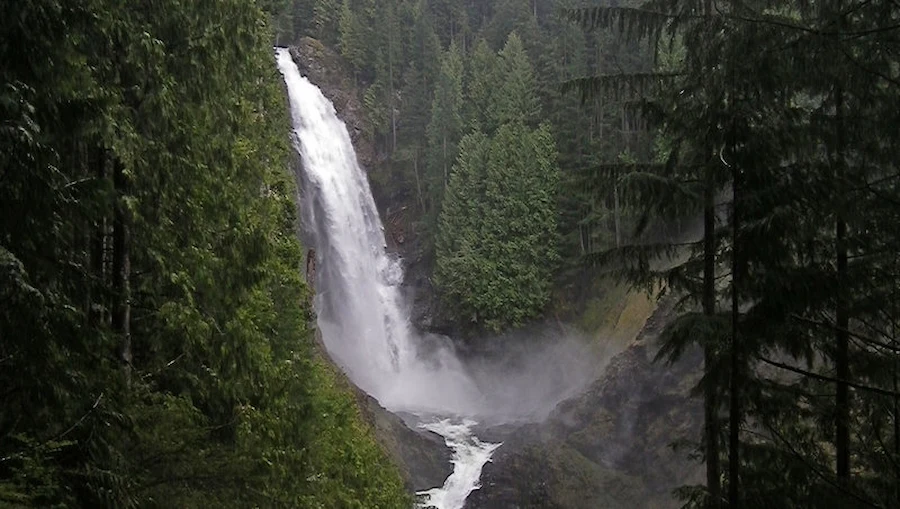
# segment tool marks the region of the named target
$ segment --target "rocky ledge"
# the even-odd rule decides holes
[[[304,36],[295,45],[290,47],[290,52],[302,75],[320,88],[322,92],[333,104],[338,115],[346,125],[357,154],[358,159],[364,168],[371,169],[378,163],[374,142],[367,133],[365,116],[357,84],[352,77],[352,73],[345,62],[336,52],[322,44],[319,40]]]
[[[671,444],[698,439],[702,425],[702,406],[689,393],[701,376],[702,355],[694,351],[674,365],[653,362],[658,334],[672,317],[671,306],[662,305],[651,316],[632,345],[613,358],[603,376],[578,397],[561,403],[544,423],[483,429],[477,432],[484,441],[505,442],[483,471],[482,488],[469,495],[467,509],[541,508],[545,509],[630,508],[661,508],[678,507],[670,492],[680,485],[702,482],[702,464],[688,460],[689,449],[674,450]],[[381,407],[374,399],[354,387],[362,414],[371,425],[383,446],[402,470],[411,489],[419,490],[441,485],[452,470],[450,454],[441,437],[425,431],[409,429],[400,418]],[[342,58],[314,38],[302,38],[290,51],[302,74],[319,87],[333,103],[340,118],[346,123],[361,164],[370,171],[381,171],[374,141],[368,135],[358,87]],[[388,235],[389,246],[406,259],[408,295],[417,303],[414,322],[426,329],[449,333],[434,316],[433,296],[415,235],[406,235],[402,241],[391,242],[394,236]],[[376,193],[376,201],[389,229],[393,218],[410,205],[389,192]]]
[[[482,488],[469,496],[468,509],[526,508],[561,509],[609,508],[666,508],[679,506],[671,493],[677,486],[702,482],[702,464],[688,460],[689,448],[673,448],[672,443],[698,440],[702,424],[702,405],[689,394],[700,378],[702,355],[693,351],[673,365],[653,362],[658,335],[672,315],[670,306],[661,306],[648,321],[634,343],[612,360],[604,375],[581,395],[560,404],[545,423],[520,428],[511,434],[508,429],[495,430],[495,438],[505,442],[482,472]],[[491,430],[485,430],[486,438],[491,439]]]

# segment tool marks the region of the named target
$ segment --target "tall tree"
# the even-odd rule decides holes
[[[489,112],[496,126],[512,122],[521,122],[527,125],[535,125],[540,111],[540,107],[536,93],[536,85],[533,69],[521,40],[514,31],[509,36],[504,47],[499,54],[499,65],[498,74],[501,79],[499,87],[489,107]]]
[[[214,5],[166,0],[154,6],[98,0],[73,3],[35,0],[17,4],[13,15],[0,18],[0,112],[0,338],[0,505],[19,507],[131,507],[156,505],[246,507],[272,504],[383,507],[410,505],[398,477],[355,413],[351,396],[335,388],[333,375],[313,358],[307,290],[297,271],[303,253],[294,236],[296,221],[283,86],[272,64],[269,2],[225,0]],[[324,480],[315,476],[324,470],[335,473]]]
[[[462,57],[456,43],[452,43],[441,59],[441,69],[437,79],[431,110],[431,119],[426,129],[428,142],[428,171],[429,207],[434,212],[440,210],[443,191],[449,180],[451,168],[457,156],[457,145],[462,137],[464,125],[462,117],[463,101],[463,75],[464,71]]]
[[[498,83],[502,83],[497,55],[491,49],[484,39],[478,39],[468,63],[467,70],[465,112],[465,118],[471,124],[478,127],[485,132],[492,132],[497,126],[495,119],[489,113],[492,107],[494,94]]]
[[[532,131],[519,121],[500,126],[492,139],[477,131],[465,137],[460,145],[460,155],[453,171],[444,206],[441,211],[436,250],[436,284],[456,316],[475,326],[496,330],[520,324],[539,315],[549,299],[553,268],[557,260],[556,243],[556,187],[559,180],[553,138],[546,126]]]

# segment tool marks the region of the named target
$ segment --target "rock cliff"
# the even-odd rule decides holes
[[[670,493],[677,486],[702,482],[703,465],[687,460],[689,450],[671,448],[675,442],[699,439],[703,419],[701,402],[690,397],[691,388],[699,381],[702,356],[694,351],[674,365],[653,362],[658,334],[671,317],[671,307],[663,304],[649,319],[634,343],[612,359],[603,376],[578,397],[561,403],[544,424],[526,426],[513,432],[497,430],[498,437],[505,442],[482,472],[482,488],[471,495],[467,507],[472,509],[529,508],[585,509],[594,508],[666,508],[679,506]]]
[[[612,508],[664,508],[678,506],[670,492],[679,485],[702,482],[702,464],[687,460],[690,450],[673,450],[671,443],[698,439],[702,424],[701,402],[689,396],[700,375],[702,357],[695,351],[673,366],[652,362],[659,332],[672,315],[671,305],[652,306],[623,292],[611,293],[594,307],[597,317],[590,317],[591,328],[602,332],[608,321],[607,339],[630,345],[612,359],[604,374],[577,397],[561,403],[544,423],[522,426],[479,429],[479,438],[504,443],[483,471],[482,488],[468,497],[467,509],[542,508],[575,509]],[[430,329],[429,316],[433,297],[415,236],[407,235],[409,219],[395,221],[391,218],[409,215],[406,203],[389,189],[379,189],[378,172],[390,172],[369,135],[358,87],[340,56],[314,39],[303,38],[290,50],[300,69],[334,104],[339,117],[347,124],[360,163],[369,171],[374,195],[386,226],[389,247],[404,257],[407,268],[407,285],[414,303],[415,322]],[[411,429],[362,391],[354,388],[363,415],[372,426],[379,440],[404,472],[409,488],[418,490],[441,485],[451,471],[449,452],[438,435]]]

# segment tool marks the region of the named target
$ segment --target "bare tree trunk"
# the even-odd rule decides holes
[[[737,509],[741,506],[740,493],[740,429],[742,420],[741,395],[742,371],[743,367],[741,351],[739,303],[743,268],[742,259],[742,248],[739,244],[739,231],[741,226],[740,207],[741,192],[740,181],[740,173],[736,167],[736,163],[732,161],[732,268],[731,283],[732,289],[731,302],[732,336],[730,356],[730,379],[729,432],[729,509]]]
[[[413,159],[414,173],[418,200],[422,211],[426,210],[425,209],[425,205],[423,197],[420,183],[420,179],[418,169],[418,154],[417,149],[414,153]]]
[[[448,185],[448,180],[447,157],[447,138],[444,134],[442,141],[443,146],[442,149],[442,156],[443,154],[442,160],[443,166],[444,186]]]
[[[133,357],[132,350],[130,324],[130,299],[131,295],[130,282],[130,233],[128,213],[124,199],[127,187],[127,178],[124,174],[123,164],[119,161],[115,161],[113,179],[117,195],[115,207],[113,226],[113,265],[112,269],[113,283],[113,299],[112,330],[120,336],[120,356],[127,382],[130,383]]]
[[[835,249],[837,272],[837,294],[835,315],[836,323],[835,337],[836,351],[835,363],[837,382],[835,403],[836,409],[835,433],[836,469],[838,480],[845,488],[850,484],[850,403],[848,383],[851,375],[849,365],[849,323],[848,300],[846,285],[848,266],[848,257],[846,241],[846,223],[844,217],[843,205],[839,204],[835,228],[836,231]],[[843,155],[844,135],[844,128],[842,119],[844,96],[841,86],[836,86],[834,91],[836,118],[835,162],[838,179],[838,196],[844,187],[843,180],[845,176]]]
[[[615,233],[615,237],[616,249],[620,248],[621,244],[620,235],[620,219],[619,202],[618,183],[617,174],[614,180],[614,211]]]
[[[704,433],[707,485],[710,496],[710,508],[720,508],[722,499],[720,473],[719,432],[719,412],[718,389],[716,381],[710,376],[716,359],[715,346],[708,342],[704,347],[704,368],[707,381],[704,387]],[[715,225],[716,221],[714,189],[712,179],[712,171],[708,168],[704,192],[704,236],[703,240],[704,252],[703,264],[704,268],[702,301],[704,315],[711,320],[716,312],[715,277]]]
[[[705,376],[710,377],[704,388],[704,432],[707,488],[709,492],[708,507],[712,509],[719,509],[722,505],[722,498],[719,432],[719,407],[718,382],[710,376],[716,356],[715,345],[707,343],[704,349]],[[704,313],[709,320],[715,315],[716,300],[715,291],[715,258],[716,254],[715,229],[716,218],[715,207],[715,193],[713,181],[712,168],[708,167],[706,171],[704,194],[704,262],[703,299]],[[704,0],[704,12],[707,17],[713,16],[712,0]]]
[[[836,312],[836,329],[835,333],[836,347],[836,376],[838,380],[836,390],[836,434],[835,439],[836,461],[836,470],[839,481],[848,482],[850,477],[850,441],[849,424],[850,406],[848,381],[850,377],[849,360],[849,337],[848,333],[849,321],[844,284],[847,270],[847,253],[845,240],[846,232],[846,223],[839,217],[836,226],[836,246],[838,289]]]
[[[92,281],[88,288],[89,298],[91,307],[88,311],[88,318],[90,326],[97,326],[103,322],[104,318],[102,310],[106,308],[105,290],[106,274],[106,255],[107,221],[105,214],[95,219],[90,248],[90,272]],[[96,147],[91,150],[92,154],[90,164],[95,172],[95,177],[99,183],[108,180],[107,164],[108,160],[106,151],[100,147]]]
[[[394,34],[390,33],[388,40],[389,44],[388,52],[389,74],[389,93],[390,97],[388,103],[391,113],[392,146],[391,152],[392,154],[396,151],[397,139],[397,125],[394,104],[395,95],[394,90],[393,63],[393,42]],[[393,19],[393,14],[390,18]]]
[[[898,392],[898,365],[896,355],[893,364],[893,390],[895,394],[893,398],[893,423],[894,453],[895,457],[900,457],[900,416],[900,397],[897,396]],[[900,508],[900,470],[895,465],[895,500]],[[896,328],[892,319],[892,344],[896,347],[897,343]]]

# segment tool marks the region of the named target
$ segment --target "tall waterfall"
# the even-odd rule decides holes
[[[346,127],[336,114],[333,106],[317,87],[301,76],[287,50],[277,49],[278,64],[287,84],[295,136],[295,147],[303,160],[302,213],[306,232],[316,250],[316,310],[326,347],[355,383],[392,410],[467,415],[476,414],[483,397],[452,351],[444,349],[426,362],[418,355],[416,341],[400,289],[403,273],[401,261],[386,253],[384,233],[365,173],[359,165]]]
[[[433,348],[427,359],[420,355],[400,290],[403,275],[401,261],[386,253],[383,229],[366,177],[359,165],[345,125],[337,116],[333,106],[320,90],[301,75],[287,50],[278,48],[276,52],[278,65],[288,88],[296,151],[301,155],[303,170],[301,186],[304,228],[316,250],[316,306],[318,321],[327,349],[355,383],[392,411],[405,411],[424,416],[436,415],[453,417],[477,415],[484,406],[484,397],[450,348]],[[424,422],[421,426],[445,436],[448,446],[454,450],[455,469],[445,486],[424,492],[425,504],[443,509],[460,509],[470,491],[477,488],[482,466],[488,461],[495,445],[481,443],[471,435],[471,422],[430,419],[434,422]]]
[[[443,486],[421,493],[427,505],[443,509],[460,509],[469,493],[478,487],[482,468],[497,446],[479,441],[473,434],[474,419],[493,424],[538,421],[546,417],[559,402],[581,391],[603,367],[610,356],[589,348],[580,336],[557,323],[502,337],[483,338],[480,343],[491,347],[493,354],[462,363],[448,338],[420,333],[413,329],[400,286],[404,275],[401,261],[386,252],[383,230],[365,173],[359,165],[347,129],[321,91],[302,76],[287,49],[276,49],[277,62],[288,89],[296,150],[301,158],[300,192],[306,241],[316,249],[316,308],[319,327],[330,355],[356,384],[390,410],[419,416],[419,426],[442,435],[453,452],[454,471]]]

